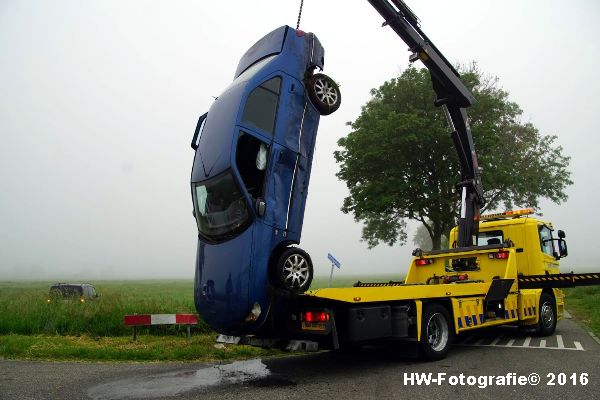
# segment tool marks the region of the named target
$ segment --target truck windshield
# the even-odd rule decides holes
[[[229,239],[242,232],[248,225],[250,221],[250,214],[244,198],[239,189],[230,171],[226,172],[206,181],[192,184],[192,190],[197,223],[200,235],[211,241],[221,241]]]

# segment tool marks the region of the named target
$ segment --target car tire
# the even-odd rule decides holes
[[[424,359],[431,361],[436,361],[445,358],[454,338],[454,334],[450,317],[448,311],[440,304],[432,303],[424,305],[424,310],[422,316],[422,323],[420,347],[421,353]]]
[[[332,78],[322,73],[318,73],[308,77],[306,84],[308,95],[312,103],[321,115],[328,115],[336,111],[340,107],[341,101],[341,93],[339,87]]]
[[[306,252],[299,248],[291,247],[284,250],[280,255],[277,261],[275,273],[276,282],[277,286],[285,290],[295,293],[304,293],[311,285],[313,277],[313,266],[310,257]]]
[[[539,315],[539,319],[538,323],[536,327],[536,331],[537,335],[543,337],[552,335],[554,332],[556,327],[557,321],[556,303],[553,296],[547,293],[542,293],[540,297],[538,311]]]

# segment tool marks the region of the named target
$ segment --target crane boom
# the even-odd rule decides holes
[[[392,28],[408,46],[412,53],[409,59],[412,63],[418,59],[428,68],[436,98],[434,102],[435,106],[443,107],[451,129],[451,135],[459,160],[461,172],[461,181],[456,185],[461,195],[461,205],[458,226],[457,247],[469,247],[475,245],[478,232],[480,210],[485,204],[478,162],[468,121],[466,109],[475,103],[475,99],[467,87],[463,84],[457,71],[434,45],[420,28],[418,18],[402,0],[367,0],[376,9],[385,20],[384,24]]]

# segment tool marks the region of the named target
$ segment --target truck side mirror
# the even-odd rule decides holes
[[[562,238],[561,237],[558,241],[559,253],[561,258],[563,258],[567,256],[568,255],[568,251],[566,241]]]
[[[198,146],[198,140],[200,133],[201,132],[208,113],[204,113],[204,114],[200,116],[198,121],[196,127],[191,144],[192,149],[197,150]]]
[[[257,213],[259,217],[263,217],[266,211],[266,204],[264,200],[260,199],[257,202]]]
[[[566,236],[564,231],[562,230],[558,230],[558,236],[560,239],[564,239]]]

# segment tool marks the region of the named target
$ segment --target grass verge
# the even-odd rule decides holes
[[[580,287],[565,289],[566,298],[565,303],[567,309],[576,320],[580,321],[584,324],[598,337],[600,337],[600,286],[589,286],[585,287]]]
[[[226,345],[222,348],[215,348],[215,336],[207,334],[193,336],[189,339],[183,337],[142,335],[134,342],[131,337],[92,337],[85,335],[80,336],[30,335],[9,334],[0,336],[0,357],[11,359],[78,361],[200,361],[204,362],[226,360],[234,360],[277,355],[283,353],[278,350],[270,350],[240,345]]]
[[[92,336],[126,336],[131,330],[122,323],[125,314],[195,313],[193,280],[149,280],[147,281],[98,281],[92,282],[100,296],[97,300],[84,302],[64,300],[48,303],[48,293],[52,282],[0,282],[0,334],[24,334],[69,335],[73,336],[86,334]],[[212,330],[201,320],[195,330],[207,334]],[[179,328],[173,327],[169,329],[175,334]]]

